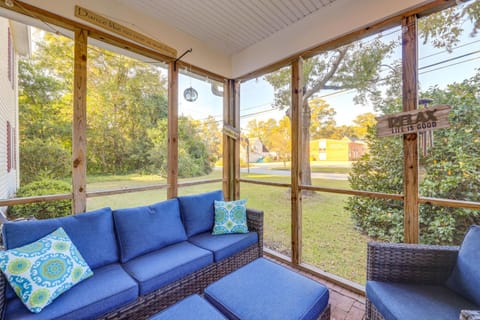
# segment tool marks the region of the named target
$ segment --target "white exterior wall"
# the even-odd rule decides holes
[[[18,56],[14,51],[14,81],[13,88],[8,76],[8,32],[10,25],[10,21],[0,17],[0,199],[5,199],[14,196],[18,185],[18,167],[19,163],[18,158],[19,154],[18,143]],[[12,147],[16,149],[15,154],[17,158],[12,165],[17,165],[8,172],[7,167],[7,120],[15,132],[17,144]],[[10,30],[13,39],[13,34],[12,29]],[[11,45],[14,46],[13,40]]]

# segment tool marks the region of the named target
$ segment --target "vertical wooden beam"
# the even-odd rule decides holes
[[[240,186],[239,182],[240,176],[240,138],[235,139],[224,132],[223,137],[223,189],[225,197],[228,200],[238,199],[240,195]],[[233,80],[225,80],[224,85],[224,98],[223,113],[224,125],[240,130],[240,107],[239,103],[240,97],[240,82]]]
[[[291,155],[292,159],[291,172],[291,205],[292,257],[293,264],[301,264],[302,240],[302,193],[299,186],[302,180],[302,170],[301,166],[302,160],[302,151],[303,101],[303,61],[301,58],[292,62],[291,75],[291,85],[292,89],[291,100],[291,121],[292,146]]]
[[[417,143],[418,137],[416,132],[412,134],[405,134],[403,138],[404,162],[404,243],[418,243],[419,239],[419,219],[418,196],[418,188],[419,184],[418,177],[418,152]],[[402,20],[402,51],[403,111],[410,111],[417,109],[418,93],[418,62],[417,23],[417,16],[408,16]]]
[[[235,149],[234,168],[235,175],[234,182],[234,195],[235,199],[240,199],[240,150],[241,140],[239,135],[238,139],[234,140]],[[240,81],[234,81],[234,106],[233,110],[234,116],[234,126],[240,133]]]
[[[86,132],[86,105],[87,83],[87,59],[88,31],[78,29],[75,31],[74,68],[74,94],[72,141],[72,179],[73,197],[72,210],[74,214],[86,211]]]
[[[178,194],[178,68],[175,67],[175,63],[171,62],[169,65],[168,84],[168,153],[167,168],[168,166],[167,181],[168,185],[167,192],[167,198],[175,198]]]

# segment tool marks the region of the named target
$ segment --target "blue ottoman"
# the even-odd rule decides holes
[[[222,314],[206,301],[199,296],[195,294],[188,297],[182,300],[171,306],[159,313],[149,318],[149,320],[190,320],[194,319],[199,320],[227,320]]]
[[[299,320],[330,319],[329,293],[326,287],[312,280],[264,258],[260,258],[252,262],[208,286],[205,290],[205,298],[230,319],[267,320],[265,319]]]

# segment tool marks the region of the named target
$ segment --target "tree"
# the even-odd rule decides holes
[[[266,147],[272,152],[276,152],[279,160],[283,161],[285,167],[286,166],[286,162],[291,160],[291,128],[290,119],[286,116],[278,121],[278,125],[272,131],[269,138],[269,145]]]
[[[432,88],[421,94],[432,98],[437,103],[445,103],[454,107],[448,118],[452,128],[434,131],[435,142],[426,155],[420,158],[423,174],[419,194],[428,197],[480,201],[480,185],[478,181],[480,145],[480,104],[475,95],[477,89],[480,85],[480,72],[474,77],[459,83],[449,85],[446,89]],[[353,165],[349,180],[353,189],[399,194],[403,192],[403,157],[401,136],[377,138],[374,127],[370,127],[367,137],[369,153]],[[351,213],[356,224],[370,236],[382,240],[398,242],[403,241],[403,205],[399,201],[354,197],[348,199],[346,207]],[[460,241],[469,225],[480,223],[479,213],[468,209],[423,205],[420,208],[420,234],[422,243],[440,243],[445,244],[456,243]],[[399,95],[386,98],[382,106],[388,109],[395,100],[400,101]]]
[[[212,170],[208,146],[200,139],[198,139],[198,133],[200,129],[200,123],[188,117],[179,117],[178,126],[178,177],[183,178],[199,176],[209,174]],[[167,142],[168,136],[167,123],[167,119],[161,119],[155,128],[148,129],[148,137],[152,140],[153,146],[150,150],[149,159],[152,165],[152,172],[156,171],[163,176],[167,176]]]
[[[309,101],[309,107],[311,111],[310,130],[310,135],[312,139],[330,138],[335,133],[336,129],[336,123],[334,118],[336,111],[321,98],[314,98]]]
[[[480,152],[480,107],[475,95],[480,84],[480,75],[478,71],[476,76],[461,83],[450,84],[445,90],[433,87],[419,95],[433,98],[435,104],[450,104],[453,108],[448,118],[452,128],[434,131],[435,142],[426,155],[420,157],[421,173],[422,171],[419,194],[429,197],[480,201],[477,173],[480,168],[477,156]],[[374,129],[370,128],[366,138],[370,152],[354,165],[350,177],[350,185],[355,189],[398,194],[403,192],[403,167],[401,137],[377,138]],[[355,222],[364,232],[373,237],[389,241],[403,241],[403,204],[397,201],[352,197],[348,200],[346,208],[350,211]],[[441,243],[445,244],[458,243],[465,233],[467,226],[473,223],[478,224],[480,220],[477,212],[473,210],[426,205],[420,205],[420,236],[423,243]],[[452,46],[458,44],[459,36],[463,31],[461,18],[467,14],[469,18],[477,21],[474,32],[478,26],[478,18],[480,10],[479,2],[475,2],[462,9],[452,8],[433,15],[420,22],[421,37],[436,47],[451,50]],[[375,92],[370,96],[379,114],[388,114],[401,111],[401,82],[399,65],[395,64],[390,75],[386,77],[385,84],[386,92]]]
[[[352,128],[352,136],[361,139],[365,138],[367,134],[369,128],[371,128],[375,126],[377,121],[376,122],[376,118],[375,114],[369,112],[367,113],[361,114],[356,117],[353,121],[354,125]]]
[[[310,144],[312,121],[312,107],[316,103],[310,104],[310,100],[315,99],[322,90],[356,89],[358,93],[357,97],[358,101],[364,101],[367,93],[372,91],[376,88],[379,71],[382,66],[382,62],[390,53],[395,44],[393,40],[384,44],[379,38],[364,43],[358,42],[343,46],[334,50],[322,53],[304,62],[304,72],[305,85],[302,103],[303,119],[302,138],[303,142],[302,147],[303,160],[301,165],[303,171],[302,184],[311,185],[310,151]],[[274,87],[275,97],[274,105],[278,108],[286,110],[286,114],[290,116],[290,70],[285,68],[264,77]]]

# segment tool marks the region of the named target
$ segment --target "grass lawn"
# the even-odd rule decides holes
[[[344,208],[344,201],[349,197],[345,195],[323,193],[316,193],[311,195],[304,196],[303,206],[303,261],[329,272],[359,283],[365,283],[366,256],[366,245],[368,238],[357,231],[354,227],[349,214]],[[247,183],[241,183],[241,197],[247,199],[247,206],[265,211],[265,245],[281,253],[289,255],[291,251],[290,244],[291,226],[289,188],[258,185]],[[102,197],[88,198],[87,207],[91,210],[107,206],[114,208],[121,208],[152,204],[166,199],[166,189],[131,193]],[[127,175],[129,176],[99,177],[88,177],[88,191],[115,189],[124,187],[167,183],[160,176],[154,176]],[[179,195],[184,195],[216,190],[222,188],[222,182],[216,182],[207,184],[179,188]],[[242,178],[253,179],[274,182],[290,183],[290,178],[286,176],[242,174]],[[314,179],[313,185],[337,188],[349,188],[348,181],[319,179]],[[221,171],[214,171],[210,175],[198,178],[196,180],[212,179],[221,178]]]

